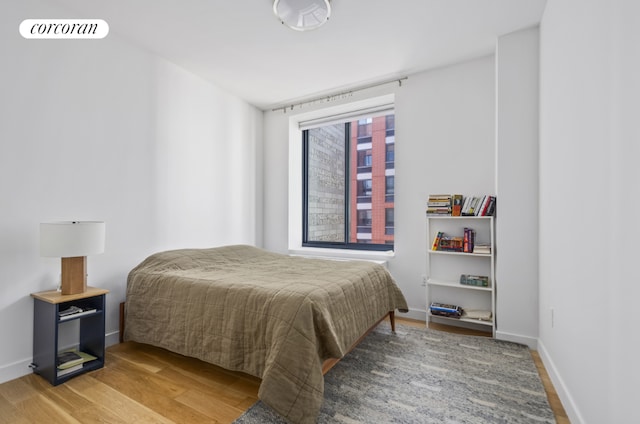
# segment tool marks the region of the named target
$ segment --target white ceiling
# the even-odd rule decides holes
[[[281,24],[273,14],[270,0],[54,0],[76,17],[103,19],[109,23],[111,34],[118,34],[211,81],[262,109],[302,100],[317,95],[324,95],[453,63],[490,53],[494,49],[496,37],[519,29],[538,25],[547,0],[332,0],[332,16],[322,28],[307,32],[297,32]]]

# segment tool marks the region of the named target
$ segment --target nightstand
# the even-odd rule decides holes
[[[64,295],[55,290],[30,294],[34,299],[34,321],[33,362],[32,367],[35,373],[40,375],[53,385],[58,385],[73,377],[92,370],[104,367],[105,349],[105,314],[106,294],[110,291],[89,286],[86,291],[80,294]],[[89,358],[84,357],[84,362],[62,370],[58,370],[58,353],[71,349],[77,350],[83,354],[88,354]],[[66,326],[70,327],[75,325],[80,327],[76,345],[59,347],[59,331]],[[59,314],[73,307],[77,308],[83,311],[67,315]]]

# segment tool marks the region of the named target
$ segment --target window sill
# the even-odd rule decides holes
[[[294,249],[289,249],[289,255],[324,258],[350,260],[350,259],[365,260],[380,262],[387,262],[395,257],[395,253],[393,250],[385,251],[369,251],[363,250],[341,249],[324,248],[305,247],[301,247]]]

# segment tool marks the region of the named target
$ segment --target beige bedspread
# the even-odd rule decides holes
[[[323,385],[322,364],[325,359],[342,357],[361,335],[387,313],[396,309],[407,311],[407,303],[385,267],[364,261],[335,261],[303,258],[277,254],[250,246],[238,245],[207,249],[186,249],[157,253],[146,259],[130,272],[127,286],[125,339],[158,346],[233,370],[242,371],[263,379],[258,393],[261,400],[292,422],[299,423],[314,422],[323,399]]]

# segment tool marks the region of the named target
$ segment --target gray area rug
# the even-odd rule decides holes
[[[387,322],[379,326],[325,376],[325,397],[317,423],[478,423],[555,423],[554,415],[548,403],[545,391],[528,348],[522,345],[482,337],[464,336],[432,330],[398,325],[396,334],[391,332]],[[261,402],[257,402],[233,424],[286,423],[284,419]]]

